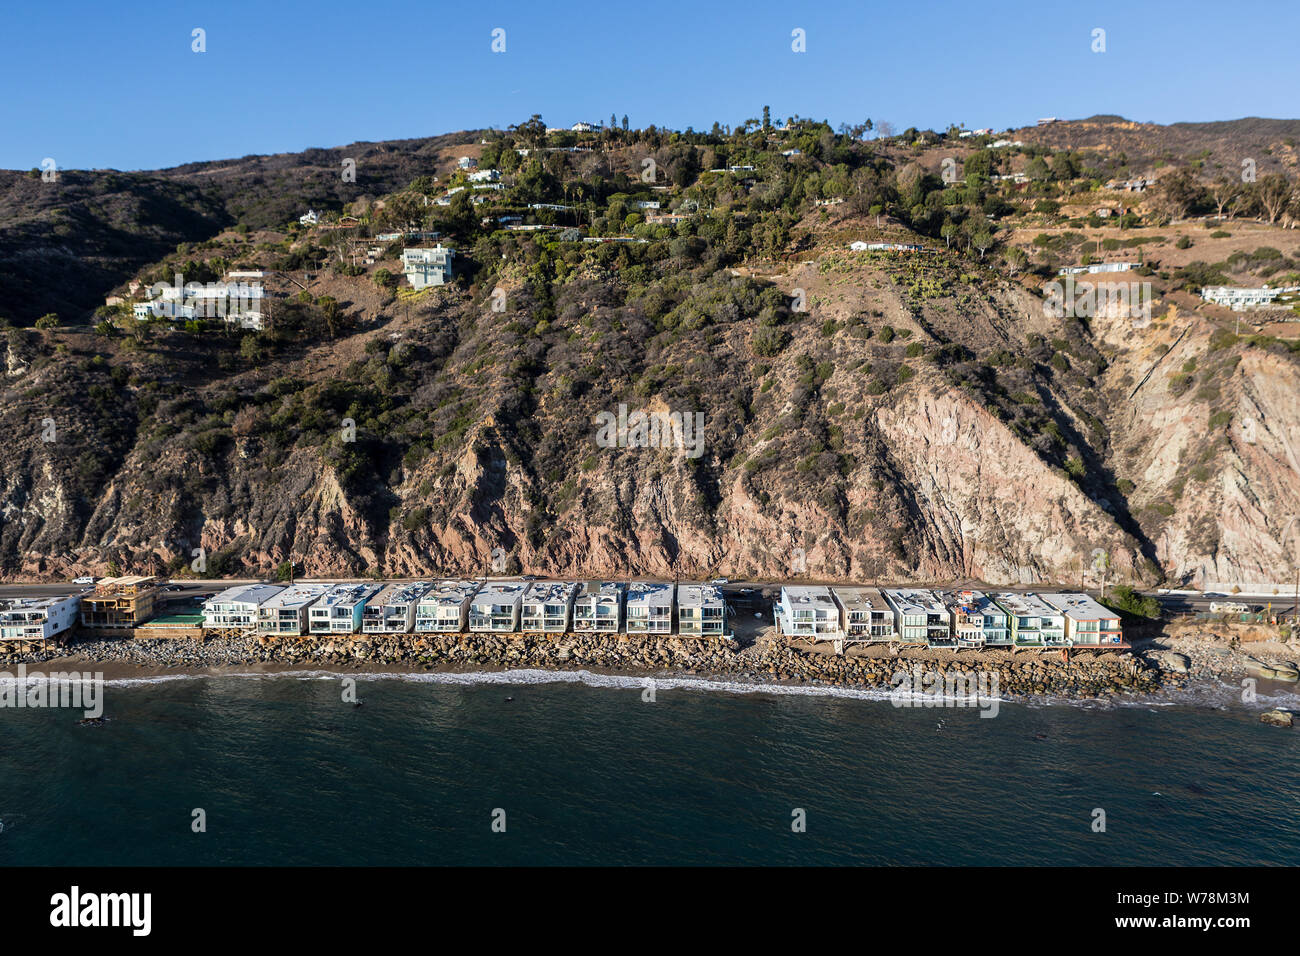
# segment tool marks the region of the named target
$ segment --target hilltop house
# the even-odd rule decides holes
[[[1067,643],[1072,647],[1126,647],[1119,614],[1104,607],[1083,593],[1045,593],[1040,595],[1045,602],[1061,611],[1065,618]]]
[[[952,647],[955,643],[951,630],[951,615],[941,599],[931,591],[918,589],[885,589],[882,594],[895,612],[895,626],[903,642],[917,644],[923,643],[930,647]]]
[[[586,582],[580,588],[573,605],[573,632],[615,633],[619,631],[624,585],[618,582]]]
[[[307,213],[301,216],[298,221],[301,225],[308,226],[316,225],[319,221],[320,216],[316,211],[309,209]]]
[[[289,586],[259,605],[257,612],[257,633],[287,636],[300,636],[307,632],[309,607],[331,589],[331,585],[324,583],[300,583]]]
[[[528,585],[521,582],[500,582],[486,583],[473,599],[470,607],[469,632],[493,632],[512,633],[519,630],[520,611],[524,594],[528,589]]]
[[[626,601],[626,621],[625,630],[627,634],[670,634],[672,630],[672,617],[674,598],[672,584],[649,582],[634,582],[628,585]]]
[[[416,607],[420,598],[434,586],[429,582],[407,582],[388,584],[365,605],[362,616],[362,632],[367,633],[408,633],[412,630]]]
[[[1300,291],[1300,287],[1280,287],[1242,288],[1222,286],[1208,286],[1201,289],[1201,296],[1204,301],[1228,307],[1236,311],[1243,311],[1247,309],[1271,305],[1280,295]]]
[[[943,596],[952,615],[953,627],[958,647],[1006,646],[1011,642],[1006,612],[982,592],[970,590],[944,592]]]
[[[1058,271],[1058,275],[1094,274],[1122,272],[1137,268],[1141,263],[1129,262],[1114,262],[1112,263],[1094,263],[1086,266],[1066,267]]]
[[[284,590],[284,586],[264,584],[238,585],[227,589],[208,599],[203,606],[203,627],[207,629],[228,629],[251,630],[258,626],[260,606]]]
[[[403,272],[414,289],[421,290],[430,286],[441,286],[451,278],[451,260],[454,255],[454,251],[440,244],[432,248],[407,248],[402,251]]]
[[[894,623],[894,613],[885,600],[880,589],[869,587],[834,587],[830,589],[839,610],[839,622],[842,639],[836,642],[836,653],[843,653],[843,642],[887,642],[897,639]]]
[[[67,631],[75,624],[81,603],[81,594],[38,598],[0,598],[0,641],[22,641],[47,640]]]
[[[1010,637],[1013,647],[1053,648],[1066,646],[1065,619],[1059,610],[1043,601],[1038,595],[1031,593],[1023,594],[1008,592],[994,594],[995,601],[1009,614]]]
[[[581,121],[574,124],[571,128],[572,132],[589,133],[594,132],[599,128],[594,124]]]
[[[571,610],[579,585],[575,582],[533,582],[527,589],[521,602],[520,630],[524,632],[541,633],[562,633],[568,630]]]
[[[457,165],[460,170],[468,170],[476,168],[478,164],[477,159],[469,156],[462,156],[458,158]]]
[[[474,183],[496,183],[500,178],[500,172],[496,169],[485,169],[469,172],[466,177],[467,181]]]
[[[439,582],[419,600],[416,610],[414,629],[416,633],[461,633],[468,627],[471,600],[479,590],[480,583],[462,580],[445,580]]]
[[[308,633],[317,634],[331,633],[338,634],[351,634],[361,631],[363,611],[367,601],[378,593],[382,587],[377,584],[346,583],[333,586],[311,605],[308,614]]]
[[[839,609],[828,587],[791,585],[782,587],[775,614],[776,624],[781,635],[787,637],[803,637],[812,641],[827,640],[838,641],[842,640]]]
[[[726,636],[726,604],[721,589],[715,585],[703,584],[681,584],[677,586],[678,633],[683,636],[701,637]]]

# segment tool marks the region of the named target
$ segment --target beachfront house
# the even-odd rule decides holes
[[[951,632],[951,615],[941,599],[931,591],[919,589],[887,589],[882,592],[886,600],[894,610],[896,629],[903,643],[924,644],[930,647],[953,647],[956,641]]]
[[[95,584],[94,592],[83,596],[81,602],[81,625],[88,628],[132,629],[152,617],[157,596],[160,590],[157,579],[152,576],[121,576],[103,578]]]
[[[377,584],[357,583],[344,583],[333,586],[311,605],[308,612],[308,631],[312,634],[351,634],[361,631],[363,610],[367,601],[379,592],[381,586]]]
[[[678,633],[683,636],[700,637],[718,637],[727,636],[726,617],[726,604],[720,587],[708,584],[680,584],[677,588],[676,598],[678,611]]]
[[[281,636],[301,636],[307,632],[310,607],[333,587],[326,583],[297,583],[284,589],[259,605],[257,615],[257,633]]]
[[[994,600],[1007,614],[1010,627],[1010,640],[1013,647],[1044,648],[1066,647],[1065,619],[1060,610],[1048,604],[1037,594],[1027,593],[999,592],[993,595]]]
[[[203,628],[208,629],[223,629],[252,630],[258,625],[258,611],[261,605],[284,590],[285,586],[264,584],[233,586],[209,598],[203,605]]]
[[[843,639],[837,643],[836,652],[843,653],[843,642],[889,642],[897,639],[894,621],[894,611],[886,602],[881,591],[876,587],[831,587],[832,594],[839,610],[839,624]]]
[[[521,601],[520,631],[535,633],[563,633],[568,630],[571,611],[579,586],[576,582],[533,582],[527,589]]]
[[[469,630],[475,632],[513,633],[519,630],[520,613],[523,597],[529,586],[525,582],[493,581],[485,584],[470,603]]]
[[[617,633],[620,627],[622,603],[625,587],[621,582],[585,582],[579,589],[573,605],[573,631],[579,633]]]
[[[971,590],[945,591],[942,596],[952,616],[953,630],[958,647],[1008,646],[1010,642],[1007,613],[983,592]]]
[[[439,244],[431,248],[404,248],[402,254],[403,272],[413,289],[420,290],[433,286],[441,286],[449,280],[452,274],[451,261],[454,256],[454,250]]]
[[[81,603],[81,594],[35,598],[0,598],[0,641],[24,641],[47,640],[67,631],[76,623]]]
[[[1084,593],[1044,593],[1039,596],[1048,604],[1060,610],[1065,619],[1066,639],[1070,647],[1126,647],[1119,614],[1104,607]]]
[[[444,580],[436,583],[433,588],[425,593],[417,605],[416,609],[414,629],[416,633],[460,633],[465,631],[468,625],[471,601],[480,588],[479,582],[461,580]]]
[[[829,588],[822,586],[789,585],[782,587],[775,614],[776,624],[781,635],[785,637],[799,637],[814,641],[827,640],[838,641],[842,639],[839,608],[834,599]]]
[[[672,584],[651,582],[633,582],[628,585],[626,601],[625,630],[626,634],[671,634],[674,599],[674,590]]]
[[[413,627],[416,607],[419,601],[433,586],[430,582],[390,583],[366,603],[362,615],[362,633],[409,633]]]

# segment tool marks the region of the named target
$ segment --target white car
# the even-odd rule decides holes
[[[93,585],[96,580],[94,576],[80,576],[82,577],[75,578],[72,583],[80,585]]]

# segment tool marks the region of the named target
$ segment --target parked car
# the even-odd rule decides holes
[[[93,576],[88,575],[75,578],[72,583],[82,585],[93,585],[97,579]]]
[[[729,578],[717,578],[707,582],[710,584],[716,586],[721,586],[725,585],[729,583]]]

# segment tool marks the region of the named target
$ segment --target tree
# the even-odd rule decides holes
[[[1291,185],[1285,176],[1279,173],[1273,173],[1260,178],[1256,184],[1256,197],[1270,224],[1275,223],[1291,199]]]
[[[59,324],[59,318],[57,313],[47,313],[39,317],[35,322],[35,328],[43,330],[57,328]]]
[[[994,241],[992,235],[983,224],[976,226],[970,237],[970,244],[980,252],[981,259],[983,259],[986,251],[992,246]]]
[[[771,131],[772,127],[771,125],[770,106],[764,105],[762,109],[762,128],[765,133]]]
[[[1217,209],[1217,218],[1224,219],[1224,209],[1230,206],[1239,195],[1243,185],[1235,179],[1220,175],[1209,187],[1209,193]]]
[[[546,140],[546,126],[539,114],[533,114],[526,122],[510,126],[508,130],[524,143],[527,148],[536,149],[544,145]]]
[[[1149,203],[1155,212],[1170,220],[1183,219],[1188,212],[1202,197],[1202,190],[1188,169],[1180,169],[1163,176],[1158,182]]]

